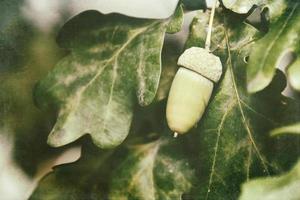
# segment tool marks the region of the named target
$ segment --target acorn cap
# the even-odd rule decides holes
[[[218,82],[221,76],[222,72],[222,65],[220,60],[219,57],[218,57],[211,53],[207,50],[203,48],[197,47],[192,47],[190,48],[185,50],[183,54],[179,57],[178,64],[178,65],[189,69],[198,73],[214,82]]]

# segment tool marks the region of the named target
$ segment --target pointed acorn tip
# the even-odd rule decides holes
[[[176,132],[174,132],[173,136],[175,139],[178,135],[178,133]]]

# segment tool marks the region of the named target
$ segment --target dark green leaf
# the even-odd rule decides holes
[[[117,14],[103,15],[94,11],[89,11],[76,16],[63,27],[58,39],[61,46],[71,49],[70,55],[61,60],[47,77],[39,83],[35,92],[36,100],[41,107],[53,105],[58,109],[58,119],[48,139],[49,144],[53,146],[60,146],[70,143],[87,133],[91,135],[95,144],[103,148],[111,148],[121,143],[127,137],[131,122],[136,98],[141,106],[149,105],[155,97],[159,81],[161,69],[161,51],[165,32],[168,26],[168,20],[148,20],[131,18]],[[179,30],[173,25],[172,30]]]
[[[111,151],[103,151],[95,147],[91,144],[83,149],[83,156],[77,162],[55,167],[53,172],[50,173],[42,179],[30,199],[33,200],[76,199],[137,199],[141,200],[158,199],[179,199],[183,193],[188,192],[192,185],[194,171],[191,168],[187,160],[183,158],[184,154],[178,150],[178,143],[159,139],[153,142],[143,144],[133,145],[125,148],[121,146],[115,150]]]
[[[200,143],[198,148],[200,153],[199,157],[201,165],[199,174],[200,184],[197,192],[201,199],[236,199],[239,194],[240,184],[252,177],[260,176],[280,172],[288,167],[290,167],[297,157],[298,152],[296,147],[299,145],[299,140],[289,141],[289,147],[283,144],[287,143],[286,138],[282,139],[272,140],[269,136],[269,131],[280,124],[282,120],[281,116],[287,113],[290,115],[299,116],[299,109],[288,113],[285,106],[290,103],[280,94],[285,85],[285,80],[283,74],[278,72],[273,82],[264,92],[253,95],[249,95],[246,90],[246,61],[252,47],[257,34],[256,30],[252,27],[245,24],[237,18],[230,15],[221,15],[218,11],[213,28],[212,49],[214,53],[222,58],[224,68],[223,77],[220,82],[216,87],[214,93],[203,117],[200,121],[197,129],[193,131],[199,134],[199,139]],[[203,46],[205,39],[204,27],[206,26],[208,17],[203,17],[201,12],[192,25],[191,36],[188,42],[187,46]],[[274,148],[270,154],[272,147]]]
[[[206,8],[206,1],[204,0],[182,0],[182,2],[185,8],[189,10],[195,10],[202,9]]]
[[[186,160],[178,158],[178,153],[177,155],[173,149],[177,147],[172,145],[174,154],[163,149],[164,143],[167,141],[159,140],[148,144],[139,145],[131,147],[129,154],[116,170],[112,178],[112,182],[110,190],[109,199],[113,200],[126,199],[130,200],[132,199],[147,200],[164,199],[166,200],[181,199],[183,193],[188,192],[192,185],[193,176],[193,172]]]

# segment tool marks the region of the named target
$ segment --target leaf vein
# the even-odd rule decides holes
[[[234,107],[235,103],[235,102],[230,99],[230,105],[225,107],[227,108],[223,115],[217,130],[217,136],[216,143],[214,149],[214,155],[212,164],[210,174],[209,180],[207,193],[206,196],[206,200],[207,200],[210,192],[213,179],[213,175],[215,174],[215,169],[217,154],[218,152],[219,142],[221,134],[221,130],[223,126],[227,116]]]
[[[262,164],[265,171],[269,174],[269,172],[266,164],[267,162],[263,157],[258,148],[255,141],[251,130],[248,123],[247,122],[243,108],[241,102],[241,98],[240,98],[236,83],[234,76],[232,65],[230,46],[229,44],[227,31],[225,31],[226,41],[227,45],[228,57],[228,65],[230,72],[232,81],[237,99],[238,104],[241,116],[242,116],[242,120],[249,138],[251,142],[252,143],[256,153],[261,161]]]

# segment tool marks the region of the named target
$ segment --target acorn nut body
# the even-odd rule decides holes
[[[213,82],[218,82],[222,73],[222,65],[219,58],[203,48],[193,47],[188,49],[179,57],[178,64],[180,67],[175,76],[170,90],[167,104],[166,115],[167,121],[170,128],[175,134],[182,134],[188,132],[201,118],[210,99],[213,89]]]

